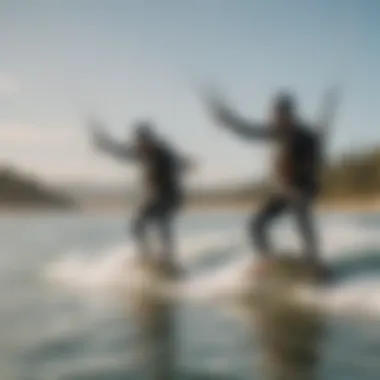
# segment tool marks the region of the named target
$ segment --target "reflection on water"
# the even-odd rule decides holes
[[[379,316],[379,295],[378,234],[352,227],[351,222],[328,224],[325,234],[333,252],[332,265],[342,283],[317,293],[328,314],[329,332],[326,343],[316,327],[297,310],[286,312],[262,312],[261,321],[259,310],[252,307],[249,328],[226,313],[225,300],[214,300],[209,294],[219,293],[237,283],[236,288],[240,289],[240,251],[231,253],[234,257],[223,265],[219,262],[214,272],[207,260],[207,270],[203,270],[203,263],[208,254],[209,236],[215,230],[192,236],[187,243],[189,252],[202,245],[203,252],[198,255],[184,284],[191,294],[202,293],[202,297],[194,297],[171,306],[169,328],[160,335],[153,327],[161,324],[157,305],[144,301],[132,321],[122,310],[130,300],[128,279],[134,272],[128,269],[119,274],[119,258],[125,254],[123,246],[119,252],[113,245],[115,240],[122,239],[122,228],[119,236],[115,236],[115,227],[123,221],[68,218],[56,220],[46,218],[30,224],[30,219],[5,220],[0,223],[2,253],[1,258],[1,330],[2,342],[0,359],[4,380],[44,379],[81,380],[135,380],[157,377],[166,372],[169,379],[176,373],[175,379],[204,380],[262,379],[274,373],[262,369],[263,357],[268,359],[266,368],[272,369],[276,362],[280,373],[292,372],[307,372],[310,379],[317,371],[323,380],[379,380],[380,331],[378,321],[370,319]],[[52,286],[44,280],[51,263],[61,262],[61,257],[67,257],[68,265],[62,265],[70,277],[67,286]],[[67,255],[68,248],[75,247],[79,241],[81,248],[77,255]],[[152,345],[162,349],[161,358],[154,360]],[[324,321],[311,314],[312,319],[323,329]],[[360,275],[351,282],[351,277],[359,268]],[[204,304],[197,306],[198,298],[204,299]],[[223,240],[230,240],[222,230]],[[119,276],[125,281],[119,287]],[[372,271],[370,277],[366,276],[369,267]],[[173,352],[164,357],[165,350]],[[149,325],[149,317],[155,316]],[[205,224],[203,215],[199,219]]]
[[[128,309],[133,322],[138,332],[135,349],[138,353],[140,367],[138,371],[139,375],[138,379],[157,380],[172,380],[176,379],[195,380],[238,380],[239,376],[234,376],[198,371],[180,366],[181,359],[180,354],[181,345],[186,342],[181,341],[178,327],[180,316],[178,312],[180,305],[178,300],[160,298],[148,292],[136,294]],[[174,279],[171,275],[170,280]]]
[[[292,260],[284,259],[278,267],[271,268],[273,273],[269,273],[263,281],[262,286],[254,298],[246,300],[243,305],[239,305],[240,316],[244,318],[248,331],[253,340],[259,338],[262,363],[262,372],[269,380],[314,380],[318,379],[319,366],[323,347],[322,346],[325,329],[325,320],[321,310],[308,304],[301,302],[290,295],[296,285],[313,285],[314,277],[307,273]]]
[[[176,327],[175,314],[175,305],[165,301],[146,298],[135,302],[135,311],[134,315],[136,324],[139,329],[139,347],[140,351],[143,356],[143,366],[144,378],[155,380],[167,380],[175,378],[176,366],[177,359],[176,356],[176,336],[175,331]]]
[[[308,380],[317,379],[318,366],[320,357],[323,326],[323,321],[319,315],[305,309],[296,307],[292,304],[274,305],[274,308],[259,311],[257,321],[261,337],[264,360],[266,364],[265,369],[270,374],[270,378],[274,380]]]
[[[325,327],[323,315],[319,310],[309,305],[300,303],[296,298],[288,296],[291,292],[291,286],[310,283],[313,279],[304,274],[300,275],[303,270],[293,268],[293,272],[285,274],[286,281],[274,282],[274,278],[279,279],[278,272],[273,276],[267,276],[265,282],[254,298],[250,298],[238,305],[248,329],[247,334],[252,344],[252,363],[257,355],[257,351],[253,348],[255,340],[259,337],[261,360],[261,375],[271,380],[316,380],[319,369]],[[154,297],[145,296],[135,299],[133,310],[134,321],[139,331],[139,349],[143,359],[142,371],[143,378],[155,380],[166,380],[183,378],[196,379],[221,379],[215,376],[189,375],[185,376],[177,367],[179,362],[177,355],[180,342],[176,333],[176,303]],[[252,371],[251,378],[258,374]],[[284,271],[283,267],[277,270]]]

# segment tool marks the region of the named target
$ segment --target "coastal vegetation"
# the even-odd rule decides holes
[[[72,208],[74,207],[74,202],[70,196],[58,190],[50,188],[39,180],[22,173],[9,166],[3,166],[0,170],[0,207],[5,208],[18,208],[41,207],[65,209]]]

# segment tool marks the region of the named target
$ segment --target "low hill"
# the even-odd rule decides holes
[[[348,153],[326,164],[322,175],[323,183],[320,201],[327,204],[338,202],[366,202],[374,199],[379,200],[380,192],[380,147],[369,149],[360,152]],[[218,207],[232,206],[241,204],[250,208],[255,201],[261,201],[271,187],[264,183],[248,182],[244,185],[240,184],[232,184],[228,186],[203,189],[187,189],[188,206],[205,207],[213,206]],[[102,209],[123,210],[130,207],[135,207],[137,192],[119,185],[97,189],[96,185],[88,185],[80,187],[67,188],[70,193],[75,194],[78,203],[86,209]]]
[[[0,207],[7,208],[39,207],[48,208],[53,208],[68,209],[72,208],[76,205],[70,197],[55,190],[49,188],[37,180],[30,178],[25,175],[18,172],[10,167],[0,168]]]
[[[376,147],[358,152],[343,155],[340,159],[327,167],[324,174],[324,196],[328,198],[347,198],[364,199],[370,197],[375,197],[380,195],[380,147]]]
[[[322,189],[321,200],[329,202],[337,200],[342,201],[367,201],[380,196],[380,147],[377,147],[353,153],[348,153],[329,163],[325,167],[322,174]],[[195,203],[216,204],[224,203],[230,201],[237,202],[253,201],[260,198],[265,195],[270,187],[264,183],[249,183],[243,186],[220,189],[210,189],[206,191],[196,191],[190,194],[190,200]]]

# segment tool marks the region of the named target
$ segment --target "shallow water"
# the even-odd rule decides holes
[[[1,251],[0,262],[0,361],[3,380],[24,379],[124,379],[149,378],[144,346],[146,331],[139,326],[140,318],[133,318],[128,309],[132,294],[115,297],[119,283],[114,281],[119,275],[128,277],[128,266],[121,271],[121,262],[134,253],[128,238],[128,221],[118,217],[71,216],[57,215],[16,216],[0,218]],[[231,313],[219,303],[214,303],[214,297],[235,288],[241,279],[240,273],[245,259],[251,255],[245,240],[246,215],[242,213],[190,213],[181,219],[177,227],[180,237],[180,261],[187,270],[188,276],[183,288],[185,293],[192,296],[177,303],[172,313],[171,327],[175,330],[174,338],[175,352],[175,378],[204,379],[244,379],[261,378],[260,349],[253,326]],[[380,323],[380,217],[376,215],[336,215],[320,215],[320,221],[324,255],[339,276],[339,282],[321,294],[328,323],[328,333],[323,345],[322,362],[319,371],[322,379],[380,379]],[[290,223],[286,222],[275,231],[276,240],[289,247],[298,246]]]

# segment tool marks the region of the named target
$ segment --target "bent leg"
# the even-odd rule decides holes
[[[180,206],[180,201],[175,197],[168,197],[167,199],[163,199],[161,205],[158,215],[156,215],[157,221],[157,226],[159,234],[161,245],[161,251],[160,253],[165,261],[173,263],[175,253],[174,234],[174,220],[179,210]]]
[[[165,215],[160,217],[157,228],[158,227],[160,238],[161,246],[161,250],[160,254],[166,262],[173,262],[174,256],[174,247],[173,224],[173,216],[170,212]]]
[[[303,243],[304,253],[308,260],[314,261],[318,259],[319,250],[318,245],[318,241],[314,224],[314,219],[312,213],[313,202],[313,198],[305,196],[298,200],[294,202],[293,208],[297,225],[300,232]]]
[[[155,207],[154,203],[149,202],[142,205],[139,209],[135,218],[132,223],[132,234],[137,245],[137,248],[140,254],[146,258],[152,256],[151,248],[148,239],[148,228],[151,221],[154,215]]]
[[[267,202],[259,212],[257,216],[252,218],[249,224],[250,230],[250,235],[252,240],[253,246],[255,246],[259,252],[260,255],[264,256],[268,256],[271,252],[271,247],[268,240],[268,228],[270,223],[276,218],[285,210],[288,205],[288,202],[286,198],[282,196],[274,196],[267,201]]]

